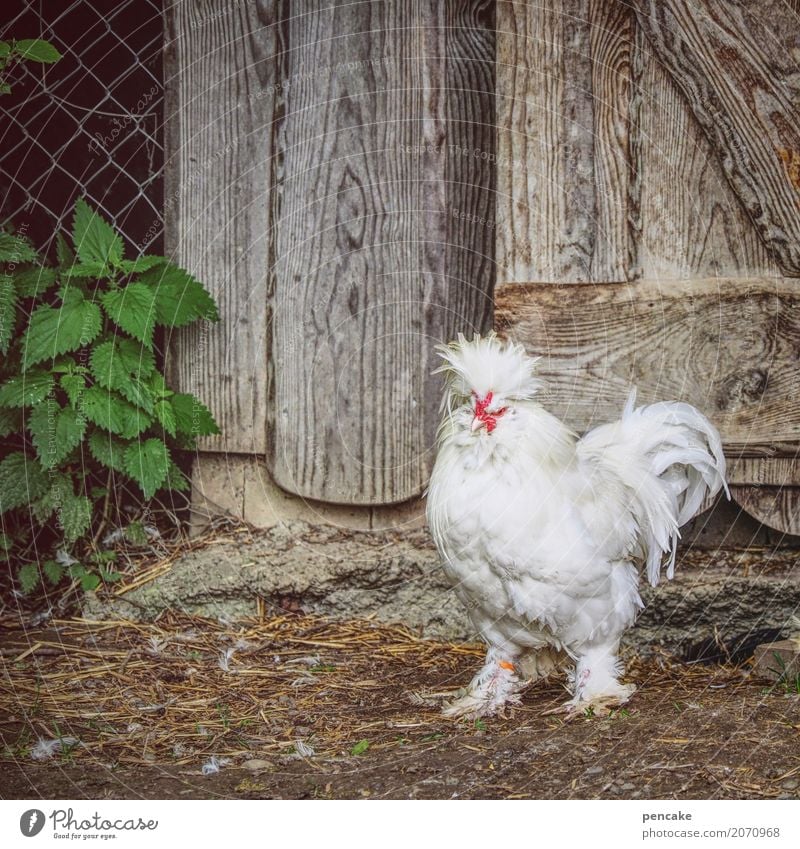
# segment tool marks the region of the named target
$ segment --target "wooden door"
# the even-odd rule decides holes
[[[695,404],[716,423],[723,437],[735,499],[758,519],[781,530],[799,533],[797,447],[800,440],[799,362],[800,340],[800,98],[798,14],[782,2],[747,3],[710,0],[558,0],[546,4],[498,3],[498,194],[496,327],[542,357],[553,410],[580,431],[618,416],[631,385],[638,385],[640,402],[679,398]]]

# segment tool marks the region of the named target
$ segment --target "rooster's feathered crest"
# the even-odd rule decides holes
[[[523,401],[532,399],[545,383],[534,374],[538,358],[528,356],[522,346],[511,341],[503,342],[492,332],[485,336],[477,335],[470,341],[463,334],[459,334],[457,340],[447,345],[437,346],[437,350],[444,362],[434,373],[446,374],[447,386],[442,406],[451,411],[468,399],[473,391],[483,398],[489,391],[507,400]]]

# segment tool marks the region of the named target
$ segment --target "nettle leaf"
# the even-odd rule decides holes
[[[174,438],[177,434],[177,417],[171,402],[166,398],[155,403],[154,408],[155,417],[167,433]]]
[[[59,382],[62,388],[65,392],[70,403],[74,407],[78,406],[80,398],[86,387],[86,381],[84,375],[79,373],[70,373],[62,375]]]
[[[36,370],[12,377],[0,387],[0,407],[6,407],[17,408],[37,403],[47,397],[54,384],[54,377],[49,373]]]
[[[53,585],[59,584],[64,574],[63,566],[54,560],[47,560],[42,565],[42,571],[49,582]]]
[[[11,434],[21,432],[23,428],[22,414],[21,409],[8,409],[0,408],[0,438],[3,438]]]
[[[30,244],[27,239],[17,234],[12,234],[4,232],[0,232],[0,262],[21,263],[34,262],[37,258],[37,253]]]
[[[164,257],[153,255],[143,255],[133,260],[122,260],[120,264],[120,269],[127,273],[140,273],[148,270],[158,265],[166,264],[169,261]]]
[[[178,466],[171,459],[170,462],[166,480],[163,488],[183,492],[190,489],[190,483],[186,476]]]
[[[72,250],[63,235],[59,232],[56,237],[56,255],[58,263],[61,268],[68,268],[74,264],[74,254]]]
[[[155,368],[155,358],[152,352],[138,343],[123,337],[117,337],[99,345],[93,351],[90,362],[92,374],[100,386],[117,390],[128,400],[146,410],[149,414],[153,414],[153,398],[146,380]]]
[[[71,478],[66,474],[62,472],[55,475],[49,476],[47,489],[41,497],[31,503],[30,507],[32,515],[40,522],[45,522],[55,510],[60,508],[67,496],[73,494],[73,484]]]
[[[119,472],[125,472],[125,465],[124,454],[130,444],[104,431],[95,430],[90,435],[88,441],[89,449],[93,457],[104,466]]]
[[[63,408],[55,399],[48,398],[33,407],[27,423],[33,443],[44,468],[51,468],[65,459],[73,448],[77,447],[82,441],[86,427],[86,418],[72,407]]]
[[[131,404],[112,390],[104,389],[98,386],[92,386],[84,391],[80,401],[80,407],[90,421],[103,428],[125,438],[132,438],[136,436],[152,424],[152,418],[139,408]]]
[[[76,495],[71,492],[66,494],[58,510],[58,515],[64,534],[65,541],[69,544],[73,543],[87,532],[90,528],[92,515],[92,503],[85,495]]]
[[[150,499],[166,480],[169,468],[170,458],[167,447],[160,439],[150,438],[140,443],[136,442],[129,445],[125,453],[125,469],[127,473],[141,488],[145,498]]]
[[[9,559],[11,549],[13,545],[13,542],[10,536],[4,533],[0,533],[0,560],[5,561]]]
[[[7,275],[0,275],[0,353],[6,354],[13,335],[14,326],[16,321],[17,292],[13,278]]]
[[[47,475],[38,462],[32,458],[26,458],[23,452],[12,452],[0,462],[0,513],[28,504],[40,498],[49,489],[49,481]]]
[[[26,595],[33,591],[39,583],[39,572],[36,562],[30,562],[21,566],[17,576],[21,592]]]
[[[33,313],[23,341],[23,368],[27,369],[31,365],[77,349],[92,342],[101,330],[102,320],[100,310],[96,304],[78,297],[76,293],[71,293],[69,300],[60,309],[47,306],[39,306]]]
[[[58,275],[56,270],[48,267],[33,266],[15,274],[14,281],[17,293],[22,298],[42,296],[56,281]]]
[[[121,238],[107,222],[81,198],[76,202],[73,223],[73,243],[81,263],[100,263],[104,266],[118,266],[122,260],[123,252],[123,243]]]
[[[101,582],[100,578],[95,573],[87,572],[80,579],[81,588],[85,591],[95,591]]]
[[[177,393],[170,398],[176,417],[177,431],[188,436],[204,436],[220,434],[220,430],[211,413],[194,395],[182,393]]]
[[[49,41],[38,39],[25,39],[14,42],[15,51],[20,58],[41,63],[50,64],[55,62],[62,58],[60,53]]]
[[[152,347],[152,338],[157,316],[155,305],[156,296],[151,288],[139,282],[129,284],[123,288],[115,289],[104,293],[100,296],[104,309],[111,319],[121,328],[132,336],[139,340],[148,347]]]
[[[158,324],[174,327],[184,326],[199,318],[215,321],[220,320],[215,301],[202,285],[186,271],[169,263],[165,268],[157,267],[141,277],[140,282],[150,287],[155,294],[155,305]]]
[[[62,270],[63,276],[69,278],[96,278],[105,276],[108,270],[108,266],[100,262],[73,262]]]

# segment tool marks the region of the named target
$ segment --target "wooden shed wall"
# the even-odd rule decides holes
[[[496,306],[495,326],[542,356],[553,410],[580,430],[618,415],[630,385],[639,384],[641,401],[677,396],[696,404],[721,425],[740,503],[775,527],[800,532],[795,506],[796,450],[800,417],[792,389],[797,365],[797,225],[800,149],[796,75],[797,31],[784,4],[770,0],[768,14],[754,16],[746,3],[596,0],[481,2],[258,3],[218,8],[213,3],[183,0],[168,11],[168,237],[178,259],[209,284],[220,302],[223,323],[176,338],[173,366],[177,383],[209,400],[224,434],[204,441],[195,476],[207,497],[261,525],[293,514],[363,527],[417,521],[432,454],[440,384],[430,377],[433,344],[489,325]]]

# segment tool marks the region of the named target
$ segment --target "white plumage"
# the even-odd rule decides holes
[[[428,490],[427,517],[445,570],[488,647],[485,665],[472,681],[465,696],[445,709],[449,715],[489,715],[518,700],[524,686],[566,664],[573,696],[567,708],[602,707],[626,701],[636,687],[620,683],[619,640],[643,606],[638,590],[640,565],[653,585],[657,585],[663,565],[672,578],[679,526],[692,517],[706,495],[725,487],[725,464],[718,432],[702,414],[686,403],[664,402],[636,408],[633,391],[619,421],[598,427],[580,438],[535,400],[542,384],[535,374],[535,362],[519,345],[501,342],[494,334],[468,342],[464,337],[441,349],[446,382],[436,461]]]

